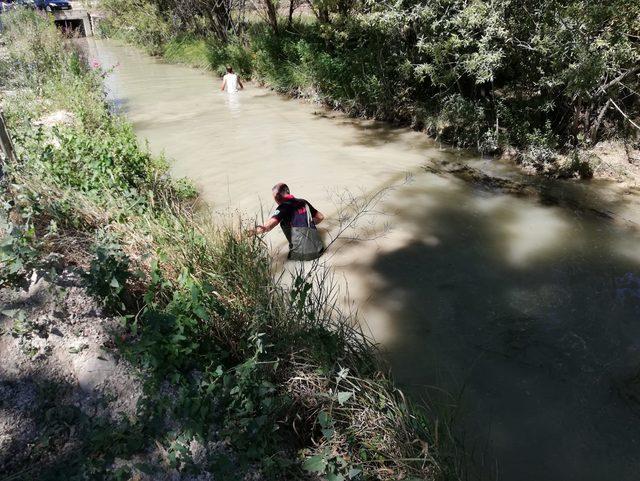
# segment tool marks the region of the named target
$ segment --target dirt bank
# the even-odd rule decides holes
[[[78,274],[67,269],[52,282],[35,276],[27,290],[0,289],[0,350],[2,357],[0,368],[0,476],[3,480],[42,479],[59,479],[82,458],[96,456],[96,445],[105,442],[128,443],[125,434],[128,426],[140,422],[138,409],[143,390],[141,373],[119,355],[115,342],[125,334],[118,319],[107,315],[87,293]],[[212,474],[191,475],[172,468],[169,452],[159,439],[153,448],[143,450],[133,458],[126,460],[96,457],[95,463],[112,473],[126,475],[123,479],[148,480],[213,480]],[[224,440],[204,445],[193,439],[188,441],[189,451],[181,454],[196,466],[214,453],[231,454]],[[177,425],[174,419],[164,419],[166,428]],[[120,431],[124,436],[120,439],[113,439],[113,433]]]
[[[54,282],[34,278],[27,291],[4,289],[0,290],[0,301],[2,305],[0,347],[4,359],[0,368],[0,472],[10,473],[30,460],[28,471],[56,462],[82,448],[82,436],[89,418],[100,418],[109,423],[118,423],[135,418],[137,401],[143,392],[130,364],[120,358],[114,350],[113,337],[118,335],[119,325],[116,319],[104,315],[94,301],[87,296],[77,275],[67,271]]]

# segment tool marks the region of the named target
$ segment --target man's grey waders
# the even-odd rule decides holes
[[[289,258],[293,260],[307,261],[316,259],[320,257],[324,250],[324,246],[311,216],[309,205],[305,204],[306,217],[304,214],[297,212],[293,216],[291,224],[291,240]]]

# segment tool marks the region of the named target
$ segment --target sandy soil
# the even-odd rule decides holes
[[[598,144],[588,152],[592,155],[592,162],[594,166],[594,178],[599,178],[610,179],[636,186],[640,184],[640,150],[631,145],[620,142],[606,141]]]
[[[57,407],[70,407],[92,417],[99,416],[117,422],[125,417],[134,418],[138,399],[143,391],[132,367],[115,353],[112,337],[118,333],[119,325],[115,319],[104,316],[100,309],[79,285],[78,276],[67,272],[54,284],[41,279],[33,279],[28,291],[0,289],[0,303],[2,310],[0,317],[0,350],[2,357],[0,368],[0,472],[10,472],[41,449],[39,445],[46,436],[49,427],[43,418],[53,401]],[[74,448],[77,441],[72,433],[63,445],[49,454],[55,456]],[[46,464],[47,456],[37,456]]]
[[[0,479],[38,479],[40,470],[66,459],[72,460],[87,447],[81,433],[89,420],[102,419],[110,426],[116,426],[124,420],[136,421],[138,401],[143,394],[142,377],[131,364],[117,354],[114,338],[125,335],[118,319],[106,315],[82,286],[81,278],[77,273],[66,271],[53,282],[33,277],[28,290],[0,289],[0,351],[2,358],[0,365]],[[183,473],[169,466],[167,446],[160,439],[132,459],[124,460],[116,459],[110,467],[110,471],[126,465],[136,481],[210,481],[215,478],[205,470],[198,475]],[[229,459],[235,459],[225,440],[217,440],[214,434],[214,442],[200,443],[194,439],[190,441],[188,455],[196,466],[204,466],[213,453],[225,454]],[[166,432],[181,428],[174,419],[164,419]],[[153,474],[146,474],[135,467],[139,462],[153,468]],[[163,389],[163,394],[173,395],[168,383]],[[244,479],[262,479],[256,474]]]

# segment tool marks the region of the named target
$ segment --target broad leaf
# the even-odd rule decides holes
[[[350,468],[348,472],[348,475],[349,479],[353,479],[363,472],[359,469],[355,468]]]
[[[337,396],[338,403],[343,406],[346,401],[347,401],[353,396],[353,392],[339,392]]]
[[[332,427],[333,422],[331,416],[324,411],[321,411],[318,415],[318,421],[322,427],[322,428],[327,429]]]
[[[309,458],[304,462],[303,467],[306,471],[316,473],[324,473],[327,465],[327,461],[324,457],[320,455],[316,455]]]

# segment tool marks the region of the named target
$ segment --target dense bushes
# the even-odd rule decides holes
[[[287,92],[315,91],[322,99],[349,112],[413,124],[449,142],[493,153],[507,146],[517,146],[525,153],[529,146],[549,147],[555,151],[590,146],[602,138],[637,137],[638,131],[629,120],[640,117],[640,5],[634,0],[616,0],[612,2],[507,0],[494,1],[436,0],[426,2],[408,0],[373,2],[311,2],[319,22],[293,22],[274,30],[272,22],[248,24],[232,41],[236,53],[215,57],[214,63],[239,61],[246,75],[252,58],[253,75]],[[172,3],[158,3],[157,23],[168,22],[172,36],[189,33],[207,37],[184,22],[177,22]],[[211,51],[226,51],[216,36],[210,36]],[[133,31],[145,26],[133,23]],[[151,49],[162,50],[161,42]]]
[[[163,46],[162,54],[164,58],[170,61],[188,64],[192,66],[212,70],[222,76],[226,71],[226,65],[233,65],[236,71],[245,78],[251,77],[253,69],[253,61],[250,53],[241,43],[234,41],[225,44],[209,41],[189,35],[183,35],[173,38]]]
[[[35,274],[54,278],[61,269],[80,271],[86,290],[98,298],[108,311],[119,315],[125,333],[111,339],[120,353],[139,369],[145,386],[135,419],[124,419],[116,424],[101,418],[83,420],[83,448],[66,454],[57,451],[71,435],[68,429],[56,430],[13,475],[43,479],[128,479],[134,476],[157,480],[171,468],[187,476],[211,473],[218,479],[240,479],[257,469],[266,479],[298,479],[314,473],[333,480],[358,479],[436,479],[455,476],[455,462],[444,457],[446,436],[432,437],[429,421],[411,407],[383,373],[372,345],[331,304],[326,282],[300,271],[289,288],[273,280],[268,254],[260,242],[224,226],[212,225],[207,209],[194,210],[190,188],[167,177],[167,166],[140,148],[125,120],[110,115],[101,91],[101,69],[88,67],[69,45],[63,45],[46,18],[25,10],[4,17],[9,57],[0,60],[2,91],[10,87],[15,93],[1,96],[16,143],[18,162],[7,164],[2,193],[3,240],[0,244],[0,279],[3,285],[22,285]],[[188,448],[193,443],[224,445],[196,463]],[[148,465],[144,456],[157,448],[166,456],[162,465]],[[63,123],[55,127],[41,119],[67,108]],[[79,87],[71,104],[62,93],[70,81]],[[40,463],[45,458],[58,460],[54,467]],[[233,45],[217,55],[235,55]],[[36,68],[42,75],[32,79],[28,73]],[[198,51],[211,52],[207,44]]]
[[[350,23],[341,28],[316,24],[297,24],[295,32],[284,32],[276,36],[267,28],[254,27],[251,32],[251,48],[256,57],[255,74],[279,89],[289,91],[312,89],[328,103],[337,105],[354,114],[375,116],[390,119],[397,118],[405,120],[410,113],[410,98],[414,91],[412,84],[413,75],[406,62],[393,55],[394,41],[383,33],[360,23]]]

